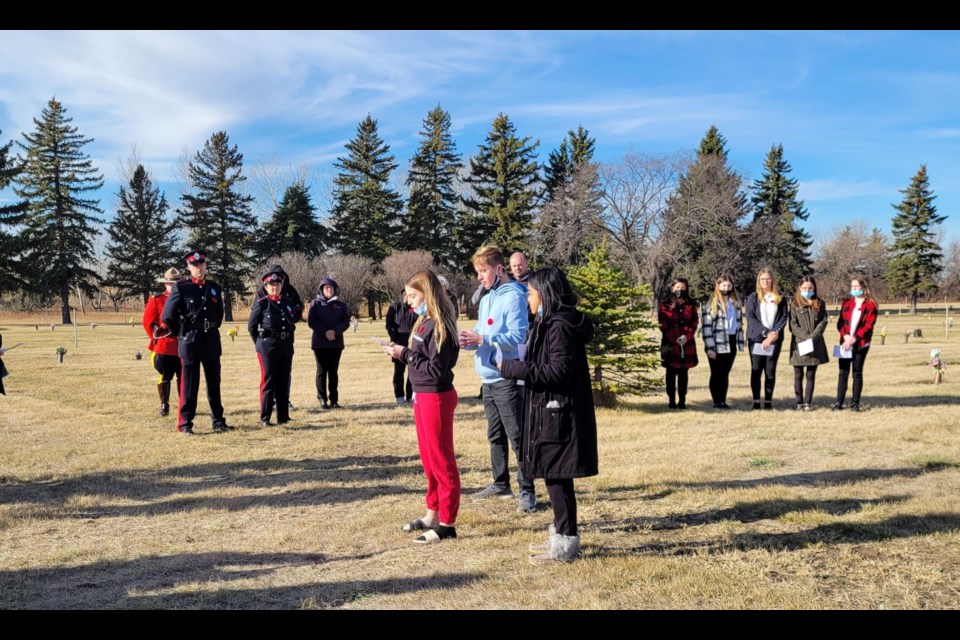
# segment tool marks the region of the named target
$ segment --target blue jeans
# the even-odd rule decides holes
[[[521,491],[534,491],[533,480],[525,477],[523,473],[520,448],[520,418],[522,410],[522,395],[515,380],[502,380],[494,383],[483,383],[482,388],[484,411],[488,421],[488,439],[490,443],[493,483],[500,488],[510,488],[510,482],[508,456],[508,441],[516,455],[518,466],[517,480]]]

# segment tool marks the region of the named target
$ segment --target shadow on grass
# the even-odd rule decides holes
[[[896,504],[904,502],[907,498],[900,496],[891,496],[878,499],[788,500],[778,500],[738,503],[731,508],[710,510],[695,513],[672,515],[657,517],[640,517],[582,523],[584,528],[597,530],[604,533],[636,531],[649,531],[672,530],[727,521],[746,523],[779,518],[788,514],[819,511],[838,516],[861,511],[864,507],[871,506]]]
[[[452,573],[415,577],[319,582],[291,586],[258,588],[231,588],[231,583],[266,577],[281,570],[330,563],[360,561],[371,558],[376,554],[334,557],[320,554],[197,553],[168,556],[149,556],[130,561],[105,561],[77,567],[10,570],[0,571],[0,609],[269,609],[336,608],[365,597],[463,587],[484,578],[484,573]]]
[[[960,396],[954,395],[917,395],[892,397],[888,396],[874,396],[865,393],[861,400],[862,413],[868,413],[872,409],[912,407],[925,407],[939,405],[960,405]],[[848,418],[858,415],[845,410],[843,414]],[[846,405],[848,406],[850,401],[848,396]],[[934,385],[924,385],[929,387]]]
[[[733,535],[728,539],[718,539],[697,541],[657,542],[625,548],[598,549],[595,555],[599,557],[611,557],[635,555],[670,555],[721,554],[736,550],[794,551],[817,545],[859,544],[942,533],[952,533],[960,531],[960,515],[951,513],[934,513],[925,515],[905,515],[897,516],[875,523],[832,523],[820,525],[803,531],[788,533],[761,533],[751,532]]]
[[[709,481],[651,483],[647,485],[612,487],[596,491],[594,495],[600,498],[615,500],[657,499],[679,490],[688,489],[718,490],[723,489],[745,489],[769,486],[809,486],[814,487],[853,484],[858,482],[899,478],[914,478],[927,473],[941,471],[950,465],[934,463],[922,466],[886,469],[876,469],[872,468],[837,470],[789,474],[742,480],[729,480],[721,479]],[[660,491],[645,496],[629,495],[633,493],[643,493],[662,487]]]
[[[197,464],[158,470],[128,470],[98,473],[60,479],[21,481],[14,478],[0,478],[0,504],[36,505],[61,509],[60,517],[72,517],[78,511],[64,506],[77,496],[104,496],[141,501],[147,504],[119,508],[104,506],[98,510],[111,515],[168,512],[175,508],[214,508],[235,509],[261,505],[303,505],[360,501],[393,494],[422,493],[420,485],[400,486],[389,484],[366,486],[371,482],[389,480],[408,475],[423,475],[418,455],[403,456],[385,455],[381,456],[348,456],[334,459],[314,460],[267,459],[226,463]],[[189,498],[182,495],[224,487],[257,490],[279,489],[302,483],[318,483],[316,488],[244,496],[226,499],[216,498]],[[164,498],[176,494],[178,499],[162,503]]]

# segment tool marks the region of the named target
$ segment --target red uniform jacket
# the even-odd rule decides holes
[[[150,297],[146,304],[142,323],[145,331],[150,338],[148,350],[161,355],[178,356],[178,344],[176,335],[170,335],[168,327],[161,321],[161,314],[169,294],[165,290],[163,293]],[[164,337],[156,338],[155,335],[163,335]]]
[[[874,328],[878,315],[878,305],[869,299],[864,299],[861,308],[861,316],[853,336],[856,340],[854,346],[861,349],[869,346],[871,341]],[[846,334],[850,333],[850,327],[856,303],[855,298],[849,297],[843,301],[837,325],[841,341]]]

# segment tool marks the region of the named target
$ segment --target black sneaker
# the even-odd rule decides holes
[[[861,410],[860,405],[857,403],[852,403],[849,408],[852,411],[856,412],[860,412]]]
[[[235,430],[235,428],[229,425],[225,422],[218,422],[211,427],[214,432],[222,433]]]
[[[330,408],[333,409],[337,409],[341,408],[341,406],[338,402],[334,401],[335,402],[330,403]]]
[[[834,403],[831,410],[836,411],[843,410],[844,408],[843,404],[838,402],[839,403]]]
[[[196,435],[193,430],[191,426],[187,426],[183,427],[179,427],[178,429],[178,433],[183,435],[187,435],[191,436]]]
[[[328,410],[330,409],[330,405],[325,401],[323,401],[320,406],[320,409],[323,410]]]
[[[261,419],[259,423],[262,427],[265,427],[272,426],[270,421],[266,419]]]
[[[731,408],[727,403],[723,402],[718,405],[717,408],[723,410],[730,410]]]

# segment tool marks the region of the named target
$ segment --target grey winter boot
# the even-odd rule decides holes
[[[567,563],[572,561],[579,557],[580,545],[580,540],[579,536],[568,536],[560,534],[551,534],[549,545],[549,550],[546,554],[533,556],[529,557],[530,564],[541,565],[557,562]]]
[[[550,545],[550,541],[553,535],[556,534],[556,529],[554,524],[550,524],[548,531],[548,538],[544,541],[540,543],[531,543],[529,546],[529,551],[533,554],[544,554],[549,552]]]

